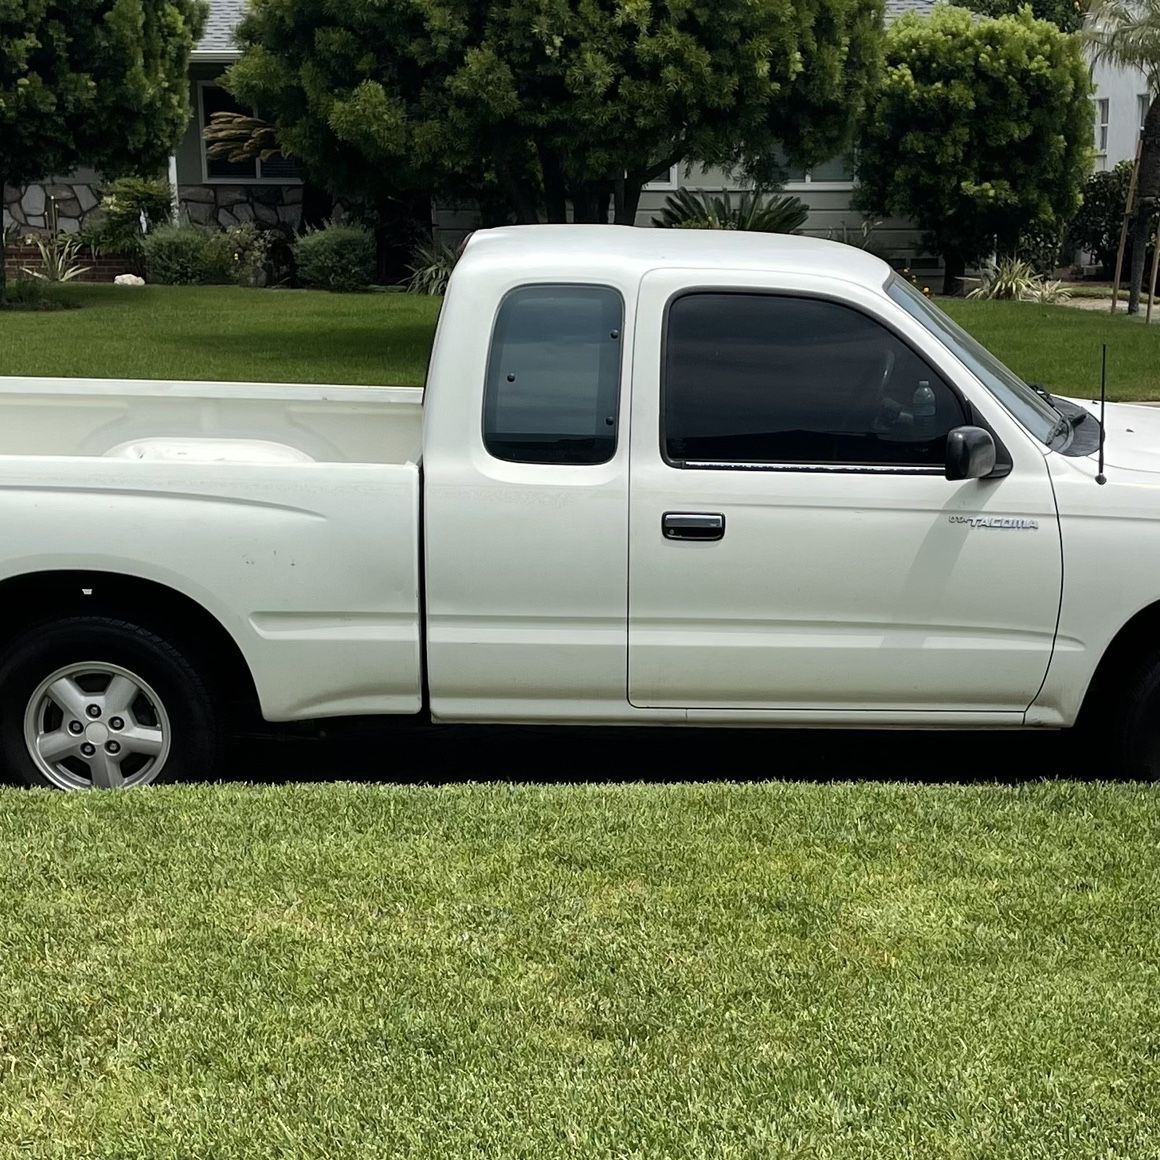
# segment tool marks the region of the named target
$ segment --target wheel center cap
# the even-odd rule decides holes
[[[93,744],[100,745],[105,743],[109,736],[109,730],[106,725],[98,721],[95,721],[88,724],[84,733],[86,740]]]

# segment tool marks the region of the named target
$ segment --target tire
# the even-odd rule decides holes
[[[1153,781],[1160,780],[1160,655],[1154,655],[1141,662],[1131,674],[1112,704],[1110,716],[1112,750],[1117,762],[1116,772],[1122,776]]]
[[[29,785],[61,789],[130,788],[196,776],[210,779],[219,772],[224,738],[222,712],[197,670],[180,650],[144,627],[111,617],[81,616],[40,624],[10,642],[0,657],[0,768]]]

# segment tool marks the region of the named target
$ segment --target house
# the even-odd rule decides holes
[[[1093,66],[1092,75],[1095,88],[1093,100],[1095,114],[1094,137],[1095,159],[1094,166],[1097,171],[1113,169],[1121,160],[1133,161],[1150,100],[1148,80],[1141,70],[1117,68],[1102,62]]]
[[[191,54],[189,70],[191,121],[169,164],[169,177],[177,192],[178,207],[195,223],[228,226],[253,220],[269,224],[296,225],[301,212],[302,184],[298,163],[284,159],[238,163],[208,158],[202,132],[213,112],[238,109],[229,95],[218,83],[226,67],[239,55],[233,35],[248,0],[211,0],[209,20],[202,38]],[[78,231],[99,205],[99,177],[92,170],[79,170],[69,175],[53,176],[19,189],[6,186],[3,192],[3,223],[33,232],[57,230],[72,233]]]

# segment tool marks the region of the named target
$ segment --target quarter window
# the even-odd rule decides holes
[[[667,320],[663,394],[663,443],[667,459],[677,465],[841,465],[944,466],[947,433],[966,421],[959,398],[922,358],[882,325],[854,309],[828,301],[761,294],[697,293],[680,297],[671,304]]]
[[[485,383],[483,438],[489,454],[513,462],[572,464],[598,464],[611,460],[616,447],[624,301],[618,292],[608,287],[565,285],[539,285],[520,288],[505,296],[495,324]]]

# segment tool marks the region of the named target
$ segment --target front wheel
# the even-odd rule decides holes
[[[0,659],[0,765],[28,784],[64,789],[131,788],[197,775],[213,776],[219,766],[222,738],[221,713],[194,666],[177,648],[144,627],[114,618],[87,616],[56,621],[30,630],[11,643]]]

